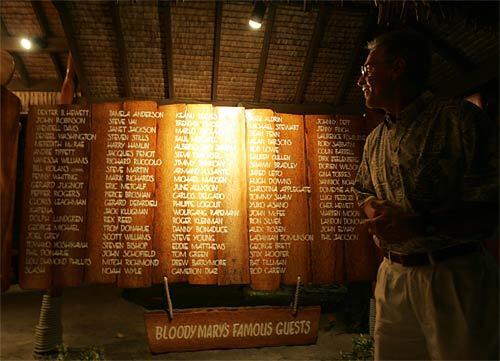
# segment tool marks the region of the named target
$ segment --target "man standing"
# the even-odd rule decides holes
[[[496,125],[472,104],[464,101],[439,99],[423,89],[430,70],[430,52],[426,41],[415,33],[401,31],[384,34],[368,44],[369,54],[362,68],[358,84],[362,88],[367,107],[385,110],[385,120],[374,129],[367,138],[355,185],[357,199],[367,218],[364,222],[385,256],[378,273],[376,289],[375,359],[498,359],[498,270],[491,257],[484,252],[480,241],[492,234],[498,223],[498,157]]]

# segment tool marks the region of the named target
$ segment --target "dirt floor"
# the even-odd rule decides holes
[[[122,295],[122,290],[112,286],[91,286],[64,290],[62,312],[63,334],[63,343],[71,350],[81,350],[92,346],[102,349],[106,360],[144,360],[149,359],[160,360],[338,360],[340,351],[351,351],[352,338],[357,335],[346,332],[344,326],[331,314],[322,314],[318,340],[315,345],[303,346],[287,346],[175,353],[152,355],[149,350],[144,325],[143,314],[146,309],[141,305],[126,300]],[[24,291],[14,286],[1,296],[1,360],[26,360],[33,359],[34,335],[40,312],[42,293],[38,291]]]

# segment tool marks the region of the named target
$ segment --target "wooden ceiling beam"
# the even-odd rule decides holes
[[[373,27],[375,27],[377,23],[377,18],[375,10],[371,9],[366,15],[361,26],[358,37],[355,43],[351,53],[346,63],[346,67],[342,75],[341,81],[334,100],[334,105],[339,106],[343,99],[349,85],[349,82],[356,72],[357,75],[358,69],[354,66],[358,64],[358,60],[367,41]]]
[[[213,48],[212,77],[211,100],[216,102],[217,98],[218,76],[219,71],[220,47],[221,34],[222,12],[222,2],[217,1],[216,4],[215,14],[214,37]]]
[[[264,77],[266,67],[270,44],[271,37],[274,25],[274,21],[276,12],[276,6],[272,3],[268,3],[267,13],[266,26],[261,53],[259,67],[257,75],[254,97],[254,102],[260,102],[261,95]]]
[[[29,85],[23,84],[25,83],[16,79],[13,79],[6,87],[11,91],[35,91],[48,92],[46,91],[60,92],[62,85],[62,81],[58,79],[42,80],[32,80]]]
[[[279,113],[302,114],[333,114],[356,115],[360,115],[366,112],[366,109],[362,106],[350,104],[345,104],[341,106],[335,106],[331,104],[323,103],[303,103],[299,104],[287,103],[261,102],[221,101],[212,102],[212,106],[243,107],[247,109],[271,109]],[[170,99],[158,101],[158,105],[164,105],[184,103],[199,104],[206,103],[203,101],[193,101],[193,99]],[[101,101],[112,101],[115,99],[98,99]]]
[[[56,71],[57,75],[60,80],[64,80],[65,76],[65,68],[61,63],[60,61],[54,53],[49,53],[49,56],[53,64]]]
[[[44,38],[50,37],[53,35],[51,30],[46,16],[43,10],[41,3],[37,1],[32,0],[30,3],[34,12],[41,30],[42,34]],[[49,52],[49,56],[59,79],[62,80],[64,79],[64,69],[60,63],[59,59],[57,57],[53,52]]]
[[[271,109],[276,112],[281,113],[285,113],[305,115],[310,114],[327,114],[350,115],[360,115],[366,112],[364,108],[354,105],[333,106],[333,105],[322,103],[305,103],[299,104],[277,103],[246,103],[244,102],[237,105],[250,109],[256,109],[260,108],[267,109]]]
[[[457,49],[452,47],[448,42],[443,39],[431,29],[427,26],[423,24],[419,23],[415,23],[411,25],[414,30],[420,33],[424,36],[431,41],[431,45],[435,52],[439,54],[442,58],[454,66],[458,71],[462,72],[466,72],[470,71],[474,68],[474,64],[461,52]]]
[[[88,82],[84,72],[83,67],[81,60],[81,56],[74,32],[73,25],[73,20],[67,7],[68,2],[58,1],[53,1],[54,6],[58,11],[60,20],[64,30],[68,43],[69,49],[72,55],[74,63],[78,81],[83,97],[90,97],[89,91]]]
[[[4,22],[3,18],[0,17],[0,24],[2,36],[1,45],[2,43],[2,49],[9,51],[14,60],[16,68],[20,76],[22,82],[24,86],[29,86],[31,82],[30,76],[22,59],[16,52],[5,47],[3,41],[3,37],[10,37],[9,32]]]
[[[165,98],[169,98],[171,99],[175,98],[174,87],[173,67],[172,46],[171,14],[170,1],[158,1],[158,13],[160,28],[160,35],[162,39],[162,50],[163,72],[165,92]]]
[[[112,25],[117,40],[117,44],[120,66],[122,74],[122,79],[124,91],[124,96],[128,98],[132,97],[132,93],[131,86],[129,66],[128,61],[126,48],[123,33],[121,21],[119,3],[113,1],[111,4]]]
[[[311,39],[301,74],[296,91],[294,103],[302,103],[307,83],[313,68],[314,62],[317,56],[329,16],[329,8],[321,4],[319,9]]]
[[[39,26],[44,37],[53,36],[52,32],[50,29],[48,21],[42,8],[42,6],[40,2],[39,1],[31,0],[30,3],[34,13],[37,19]]]
[[[37,1],[31,0],[30,3],[39,25],[43,35],[44,39],[53,35],[50,29],[49,23],[42,8],[41,2]],[[64,69],[58,59],[53,52],[49,52],[49,56],[55,71],[56,71],[57,77],[62,80],[64,79]]]

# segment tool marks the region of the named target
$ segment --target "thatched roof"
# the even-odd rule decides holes
[[[381,1],[266,1],[267,9],[262,28],[258,31],[251,30],[247,24],[253,1],[151,1],[139,0],[109,1],[37,1],[3,0],[1,4],[2,32],[2,48],[11,52],[17,60],[17,71],[9,89],[20,91],[58,91],[62,83],[67,55],[70,50],[75,58],[81,95],[91,101],[132,98],[174,101],[262,104],[295,104],[356,109],[362,109],[362,95],[356,85],[360,65],[367,53],[363,50],[366,41],[389,26],[394,27],[407,26],[422,32],[432,41],[434,67],[429,86],[436,91],[457,95],[462,94],[487,81],[498,77],[498,2],[463,2],[457,3],[417,0],[395,2]],[[34,52],[21,51],[14,41],[21,34],[46,38],[48,47]]]

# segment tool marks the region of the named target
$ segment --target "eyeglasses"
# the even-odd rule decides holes
[[[361,75],[362,76],[367,76],[372,74],[374,69],[372,65],[370,64],[365,64],[367,65],[362,65],[360,69]]]
[[[375,63],[362,65],[360,69],[361,75],[362,76],[367,76],[372,75],[372,74],[374,70],[374,66],[372,65],[379,64],[385,64],[394,61],[394,59],[389,59],[387,60]]]

